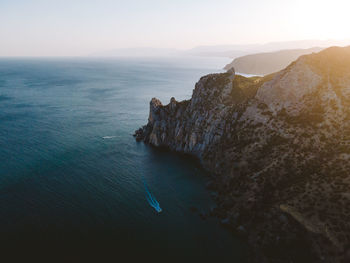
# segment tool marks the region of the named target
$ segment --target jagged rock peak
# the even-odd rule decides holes
[[[229,77],[232,81],[233,80],[235,76],[235,70],[233,66],[232,68],[228,69],[227,72],[229,75],[230,73]]]

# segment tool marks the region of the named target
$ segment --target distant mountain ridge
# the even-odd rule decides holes
[[[233,68],[240,73],[258,75],[265,75],[273,73],[279,71],[288,66],[291,62],[295,61],[298,57],[320,51],[324,48],[318,47],[314,47],[309,49],[296,49],[282,50],[274,52],[262,53],[248,55],[236,58],[229,64],[225,66],[226,70]]]
[[[350,40],[314,40],[309,40],[284,41],[276,42],[270,42],[262,44],[244,44],[207,46],[201,46],[195,47],[186,51],[187,54],[203,56],[229,57],[234,58],[247,55],[252,54],[267,52],[273,52],[282,50],[299,49],[309,49],[315,47],[327,48],[331,46],[345,46],[350,45]]]
[[[274,52],[279,50],[294,49],[308,49],[314,47],[320,47],[341,46],[350,45],[350,40],[343,40],[339,41],[333,40],[299,40],[295,41],[271,42],[263,44],[245,44],[223,45],[214,45],[198,46],[193,48],[187,49],[166,48],[144,47],[120,48],[102,51],[98,51],[88,56],[97,57],[147,57],[154,56],[152,57],[167,56],[192,56],[215,57],[223,57],[236,58],[245,55],[266,52]]]
[[[121,48],[110,50],[98,52],[89,55],[91,56],[96,57],[146,57],[171,56],[178,55],[179,51],[177,49],[165,48],[139,47],[141,48]]]

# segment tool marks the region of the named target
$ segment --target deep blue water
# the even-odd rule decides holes
[[[74,262],[95,256],[106,261],[116,262],[124,256],[141,261],[161,260],[165,263],[171,259],[200,262],[242,262],[242,245],[229,232],[221,227],[216,219],[201,220],[198,213],[191,212],[190,207],[194,206],[200,211],[208,211],[214,204],[205,188],[205,174],[196,162],[185,156],[156,149],[135,141],[132,135],[135,130],[147,122],[150,98],[157,97],[167,104],[172,96],[179,100],[190,98],[195,83],[202,75],[220,70],[228,61],[224,59],[185,58],[159,59],[91,59],[86,58],[46,59],[4,59],[0,60],[0,234],[1,248],[13,249],[20,255],[27,247],[33,254],[46,252],[51,256],[55,253],[63,259],[74,258]],[[159,203],[163,211],[159,214],[148,203],[143,178],[147,183],[149,190]]]

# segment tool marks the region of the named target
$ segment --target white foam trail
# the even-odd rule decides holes
[[[144,184],[146,192],[146,198],[151,207],[153,207],[158,213],[162,212],[162,210],[159,204],[159,203],[151,193],[148,188],[147,184],[146,183],[144,179],[143,182],[144,180]]]
[[[101,138],[105,139],[111,139],[117,137],[115,136],[105,136]]]

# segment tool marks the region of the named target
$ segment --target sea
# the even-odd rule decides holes
[[[227,229],[221,226],[219,219],[211,218],[202,219],[200,213],[207,213],[215,206],[210,193],[205,187],[208,175],[196,160],[190,157],[136,142],[133,136],[134,131],[147,123],[150,98],[157,97],[166,105],[172,96],[179,100],[189,99],[196,82],[205,74],[222,71],[223,66],[231,61],[226,58],[172,57],[168,58],[0,58],[0,254],[6,253],[15,259],[19,257],[43,259],[48,263],[57,259],[61,262],[173,262],[242,262],[246,256],[246,246]]]

